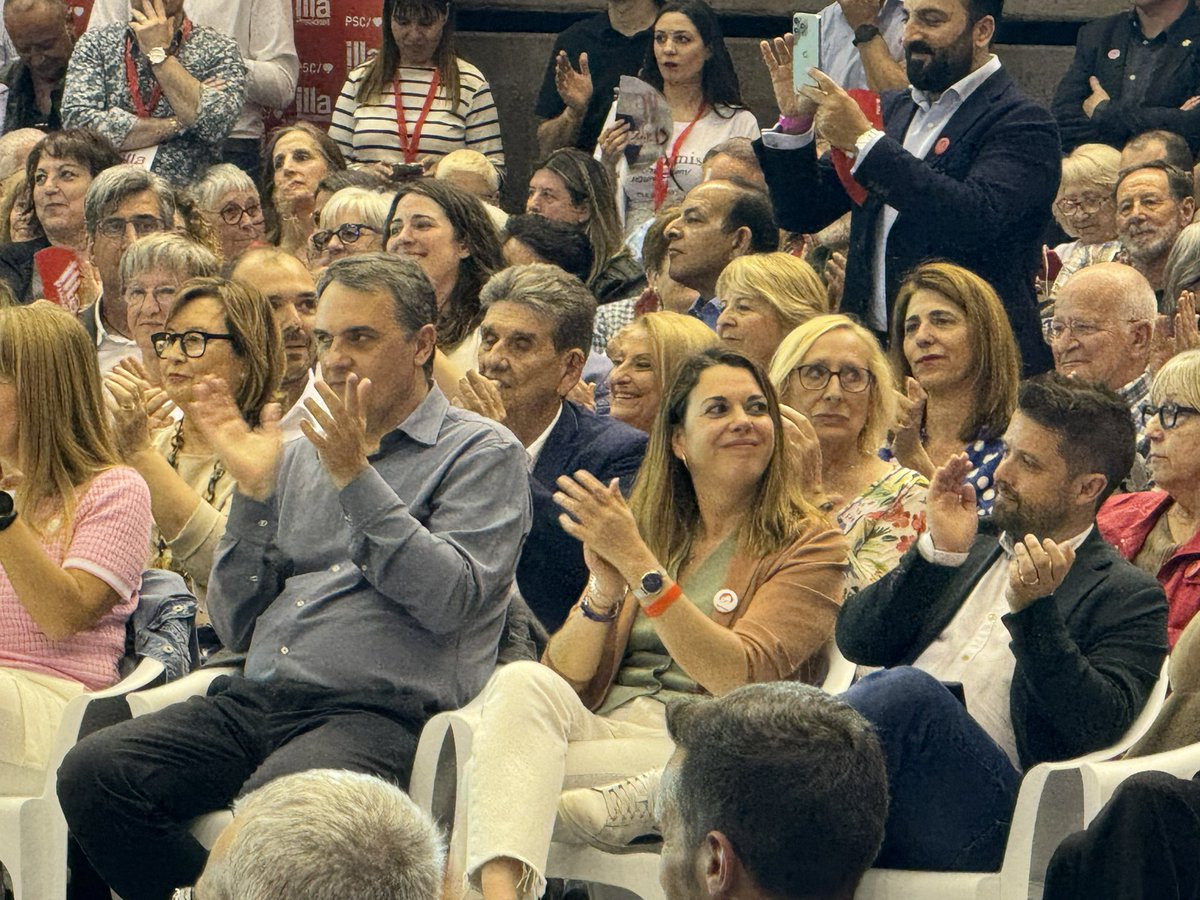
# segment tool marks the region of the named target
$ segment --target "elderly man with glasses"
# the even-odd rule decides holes
[[[129,315],[123,291],[120,267],[123,252],[137,239],[153,233],[170,230],[174,215],[174,201],[171,188],[161,179],[138,166],[124,165],[111,168],[99,173],[89,187],[83,203],[88,253],[100,280],[101,292],[99,300],[79,312],[82,323],[95,342],[102,373],[111,370],[123,357],[135,354],[139,351],[129,324]]]

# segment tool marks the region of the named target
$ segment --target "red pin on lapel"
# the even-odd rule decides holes
[[[1108,51],[1107,55],[1110,60],[1115,60],[1119,58],[1121,54],[1121,50],[1114,48]]]
[[[950,140],[946,137],[942,136],[936,143],[934,149],[934,153],[939,156],[944,154],[948,149],[950,145]]]

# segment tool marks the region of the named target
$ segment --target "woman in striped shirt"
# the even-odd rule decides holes
[[[388,174],[393,163],[429,164],[457,149],[473,149],[485,155],[503,174],[504,158],[497,112],[488,82],[477,68],[456,56],[454,48],[454,16],[449,0],[385,0],[381,51],[365,63],[351,71],[337,101],[329,132],[348,160],[360,163],[382,163]]]

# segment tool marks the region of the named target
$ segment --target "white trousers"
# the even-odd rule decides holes
[[[0,795],[38,795],[46,777],[46,770],[62,715],[69,700],[85,690],[79,682],[13,668],[0,668]]]
[[[495,858],[511,858],[520,861],[526,869],[521,888],[524,896],[539,898],[545,889],[545,872],[561,790],[612,782],[666,765],[675,747],[666,732],[664,704],[642,697],[602,717],[587,710],[569,684],[547,667],[535,662],[516,662],[498,669],[482,693],[481,722],[474,735],[472,757],[467,770],[467,832],[466,867],[470,883],[478,890],[480,866]],[[590,761],[577,767],[570,763],[585,757]],[[581,742],[605,742],[586,746]]]

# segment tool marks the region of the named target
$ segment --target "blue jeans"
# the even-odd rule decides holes
[[[1004,752],[971,717],[961,702],[940,682],[927,673],[909,666],[873,672],[840,696],[875,726],[885,752],[891,797],[884,841],[874,865],[883,868],[941,871],[997,871],[1001,864],[1021,777]]]

